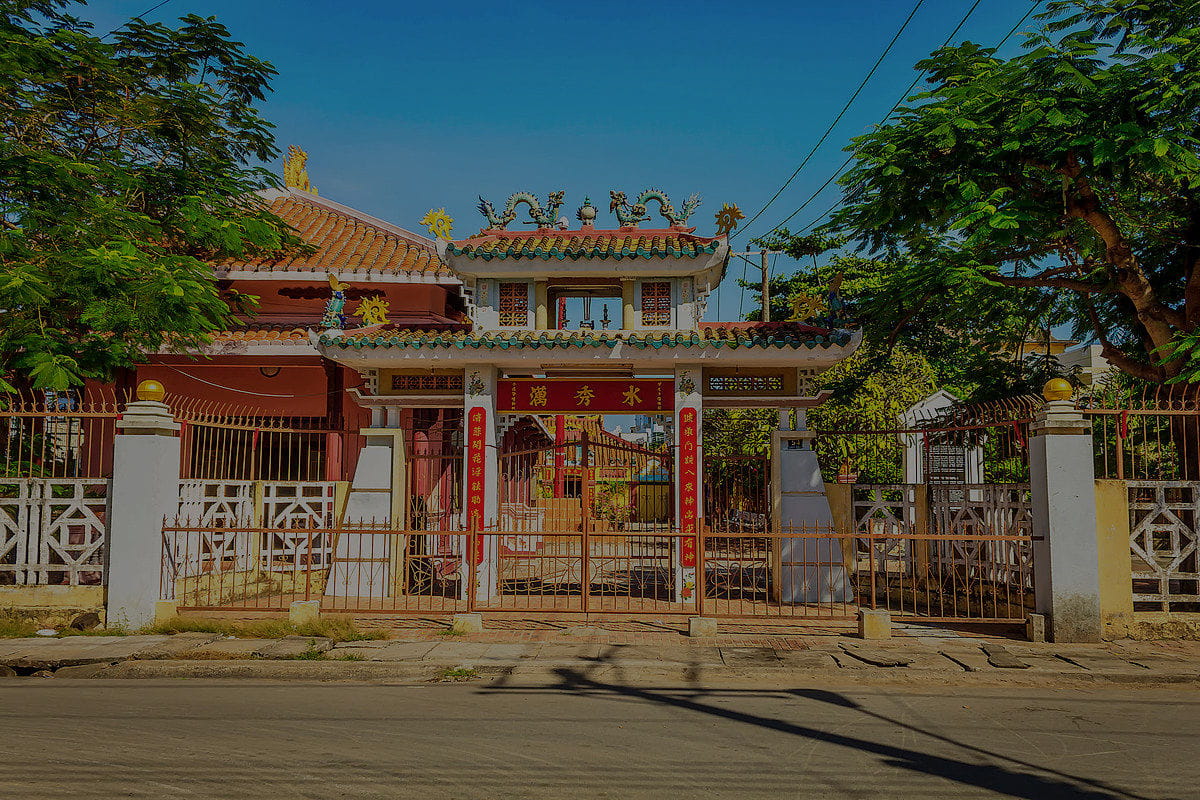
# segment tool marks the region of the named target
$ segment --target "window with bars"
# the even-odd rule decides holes
[[[528,322],[528,288],[526,283],[499,283],[499,308],[500,326],[525,326]]]
[[[669,325],[671,320],[671,289],[670,282],[643,282],[641,293],[641,316],[642,324],[648,326],[660,326]]]

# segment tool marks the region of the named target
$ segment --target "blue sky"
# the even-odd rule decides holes
[[[600,223],[613,222],[606,206],[609,189],[663,188],[677,204],[694,191],[706,200],[692,220],[703,234],[713,231],[712,216],[724,201],[736,203],[750,216],[779,188],[831,122],[913,7],[915,0],[794,0],[790,2],[474,2],[387,2],[383,0],[171,0],[145,18],[170,22],[187,13],[217,16],[252,53],[273,63],[280,73],[262,112],[276,125],[280,148],[295,143],[309,151],[309,175],[322,195],[414,230],[428,208],[447,207],[461,236],[479,229],[478,194],[498,205],[512,192],[565,190],[569,217],[587,195],[602,209]],[[943,42],[973,0],[925,0],[911,24],[823,148],[762,218],[734,241],[743,250],[748,237],[765,233],[807,199],[846,158],[840,148],[880,119],[914,78],[913,64]],[[995,45],[1031,6],[1031,0],[984,0],[957,38]],[[105,32],[155,5],[158,0],[97,0],[79,13]],[[710,299],[708,319],[734,319],[751,304],[734,282],[742,270],[733,265],[717,301]],[[838,198],[832,187],[790,224],[793,230],[804,227]],[[791,271],[782,259],[774,269]]]

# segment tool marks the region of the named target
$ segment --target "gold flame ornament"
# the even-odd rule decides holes
[[[739,207],[735,205],[726,203],[722,205],[721,209],[716,213],[715,218],[717,226],[716,234],[718,237],[727,235],[738,226],[738,222],[745,218]]]
[[[377,297],[367,297],[362,300],[353,315],[360,317],[364,325],[380,325],[389,323],[388,314],[390,307],[387,301]]]
[[[453,220],[447,213],[444,207],[436,210],[430,209],[420,221],[421,225],[425,226],[434,237],[448,241],[450,242]]]
[[[284,183],[287,187],[294,188],[317,195],[317,189],[310,183],[306,167],[308,153],[296,145],[290,145],[283,162]]]
[[[804,322],[830,310],[824,297],[813,295],[799,295],[791,299],[790,304],[792,314],[787,321]]]

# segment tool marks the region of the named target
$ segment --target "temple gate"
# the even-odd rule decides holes
[[[774,408],[801,411],[822,401],[812,378],[855,351],[861,336],[836,320],[836,297],[819,298],[808,318],[775,323],[703,322],[707,299],[724,277],[730,256],[728,235],[737,219],[728,206],[718,212],[716,236],[700,236],[686,221],[700,201],[695,196],[677,213],[662,192],[649,190],[629,203],[622,192],[611,193],[619,228],[596,229],[597,210],[587,199],[576,213],[582,227],[570,231],[558,213],[563,193],[553,193],[544,208],[532,195],[514,194],[502,213],[481,202],[489,227],[466,239],[449,240],[448,223],[440,227],[439,253],[466,289],[471,322],[419,328],[380,323],[352,330],[329,329],[319,339],[323,355],[362,374],[364,387],[353,392],[373,416],[347,507],[345,525],[385,522],[393,528],[429,531],[411,539],[403,552],[346,561],[339,592],[389,592],[418,573],[450,575],[457,595],[479,610],[670,611],[696,601],[698,534],[742,526],[738,509],[706,507],[702,428],[704,408]],[[833,525],[815,461],[802,431],[776,434],[770,523],[760,514],[761,525],[777,532],[788,522]],[[800,562],[812,543],[772,540],[776,602],[830,597],[829,553],[821,577]],[[657,202],[668,226],[643,229],[647,202]],[[506,230],[523,203],[536,229],[525,233]],[[440,419],[437,447],[419,420]],[[752,479],[762,485],[764,467]]]

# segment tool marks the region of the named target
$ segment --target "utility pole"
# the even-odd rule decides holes
[[[783,251],[760,250],[762,251],[750,251],[732,254],[748,260],[750,256],[760,255],[761,283],[761,298],[762,302],[761,321],[770,323],[770,309],[769,264],[768,259],[770,255],[777,255]]]

